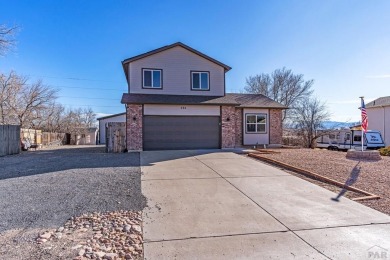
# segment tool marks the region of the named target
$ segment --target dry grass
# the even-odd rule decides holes
[[[347,159],[345,152],[339,152],[320,149],[274,149],[280,153],[261,155],[263,156],[289,164],[293,166],[305,169],[335,180],[344,183],[348,181],[348,184],[377,195],[381,197],[381,199],[360,201],[360,203],[390,215],[390,157],[382,156],[382,160],[378,161],[363,161]],[[339,192],[341,188],[326,184],[303,176],[299,174],[294,174],[323,187],[335,192]],[[350,198],[359,195],[349,192],[345,195]]]

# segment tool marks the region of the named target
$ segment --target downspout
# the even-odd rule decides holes
[[[383,109],[383,137],[382,135],[383,139],[383,143],[385,139],[386,141],[386,119],[385,114],[386,108],[385,106],[381,106]],[[386,142],[385,145],[386,147]]]
[[[129,152],[128,141],[127,143],[128,137],[128,130],[127,132],[128,128],[128,105],[126,102],[125,106],[126,116],[125,115],[126,120],[125,129],[126,133],[125,134],[125,138],[126,148],[127,152]],[[106,146],[107,148],[107,143]],[[107,133],[106,134],[107,136]]]
[[[268,142],[269,146],[271,144],[270,141],[270,130],[269,130],[271,119],[271,109],[268,109],[268,113],[266,114],[268,114],[267,123],[268,123],[267,125],[268,129],[266,129],[266,130],[268,134]],[[266,149],[265,146],[264,149]],[[283,115],[282,116],[283,118]]]

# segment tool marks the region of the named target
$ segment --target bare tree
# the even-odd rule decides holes
[[[68,133],[75,135],[78,135],[85,132],[85,126],[83,123],[82,112],[82,108],[77,108],[79,109],[69,109],[66,113],[64,117],[64,128],[63,130]]]
[[[27,83],[27,78],[16,74],[15,72],[10,72],[8,75],[0,74],[0,99],[1,103],[0,106],[1,124],[18,124],[22,127],[31,127],[35,125],[39,125],[41,121],[45,119],[42,116],[43,111],[47,109],[56,99],[56,95],[57,91],[48,86],[44,85],[41,80],[30,84]]]
[[[0,74],[0,124],[17,124],[18,122],[17,116],[14,112],[12,108],[12,104],[16,104],[18,101],[18,92],[19,94],[26,83],[26,78],[17,75],[15,72],[11,71],[8,75]]]
[[[79,108],[77,109],[71,109],[66,112],[62,121],[62,127],[63,125],[62,131],[70,134],[76,137],[79,135],[86,134],[88,133],[89,128],[93,127],[95,123],[95,120],[96,116],[92,109],[88,108],[84,109]]]
[[[317,131],[324,129],[323,122],[330,119],[330,115],[327,111],[326,105],[316,98],[307,97],[300,102],[295,108],[294,111],[293,116],[295,127],[298,131],[299,135],[303,137],[304,146],[308,148],[314,148],[316,139],[322,135],[326,134],[326,131]]]
[[[18,95],[18,102],[11,105],[11,107],[18,118],[21,127],[30,127],[40,123],[38,122],[43,119],[40,117],[41,111],[45,110],[57,97],[56,95],[57,91],[48,86],[43,84],[41,80],[31,84],[25,84],[22,89],[22,90]]]
[[[89,128],[93,127],[96,121],[96,115],[91,108],[85,108],[87,109],[83,109],[82,112],[83,117],[82,117],[84,121],[85,126]]]
[[[13,26],[15,27],[8,27],[5,25],[0,25],[0,56],[4,56],[15,44],[15,41],[14,36],[18,28],[19,27]]]
[[[40,111],[40,115],[39,116],[42,120],[38,121],[38,123],[34,126],[37,128],[47,132],[61,132],[64,128],[65,120],[65,111],[64,107],[60,104],[55,102],[53,102],[47,106],[44,110]]]
[[[305,81],[303,74],[295,74],[290,70],[283,67],[282,69],[276,69],[271,75],[267,74],[260,74],[248,77],[246,80],[245,92],[251,93],[262,94],[290,108],[289,110],[284,110],[283,119],[283,123],[293,112],[298,103],[312,94],[312,87],[314,80]]]

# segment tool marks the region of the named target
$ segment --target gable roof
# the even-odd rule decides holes
[[[390,96],[385,96],[387,97],[381,97],[373,101],[366,104],[366,108],[376,107],[389,106],[390,106]]]
[[[199,55],[199,56],[208,60],[224,68],[226,73],[228,71],[232,68],[231,67],[208,56],[184,44],[180,42],[177,42],[170,45],[165,46],[151,51],[126,59],[122,61],[122,65],[127,79],[128,77],[127,73],[128,71],[128,64],[131,62],[150,56],[158,53],[178,46],[183,48],[195,54]]]
[[[286,109],[289,108],[285,106],[280,103],[273,100],[261,94],[250,94],[232,93],[228,93],[225,95],[235,100],[240,104],[239,107],[252,108],[277,108]]]
[[[147,94],[132,94],[124,93],[122,97],[121,103],[126,104],[172,104],[195,105],[230,105],[238,107],[249,108],[266,108],[287,109],[287,107],[263,95],[259,94],[248,94],[228,93],[222,97],[211,96],[179,95],[169,95]]]

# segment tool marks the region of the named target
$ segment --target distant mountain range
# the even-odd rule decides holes
[[[355,126],[360,124],[360,122],[347,122],[329,121],[325,121],[323,124],[323,125],[325,129],[338,128],[348,128],[352,126]]]

